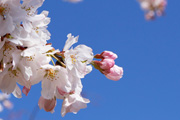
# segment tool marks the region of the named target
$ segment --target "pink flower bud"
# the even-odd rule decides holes
[[[93,61],[93,66],[97,69],[101,71],[99,72],[103,72],[104,75],[104,71],[106,71],[111,70],[109,69],[113,67],[115,63],[113,59],[103,59],[100,61]],[[107,72],[106,73],[107,75]],[[108,71],[108,73],[109,73],[109,72]]]
[[[107,69],[100,72],[105,75],[106,75],[110,73],[111,72],[110,69]]]
[[[100,63],[100,65],[101,63],[100,68],[104,70],[109,69],[113,67],[115,63],[113,59],[103,59]]]
[[[56,99],[55,98],[53,99],[49,99],[51,100],[46,99],[41,96],[38,103],[40,109],[44,108],[43,109],[47,112],[49,112],[53,113],[54,111],[54,109],[56,105]]]
[[[122,79],[123,72],[123,68],[116,65],[113,65],[115,66],[110,69],[110,73],[104,75],[108,78],[108,79],[116,81],[120,79],[121,77]]]
[[[30,90],[31,89],[24,86],[22,90],[23,93],[27,96]]]
[[[106,59],[112,59],[114,60],[119,57],[114,53],[110,51],[105,51],[101,53],[101,56]]]

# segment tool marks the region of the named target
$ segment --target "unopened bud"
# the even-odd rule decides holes
[[[108,79],[116,81],[120,79],[121,77],[122,79],[123,72],[123,68],[116,65],[113,65],[115,66],[110,69],[110,73],[109,73],[105,75]]]
[[[22,90],[23,93],[27,96],[31,88],[28,88],[24,86]]]
[[[112,59],[114,60],[119,57],[114,53],[110,51],[105,51],[101,53],[101,56],[105,59]]]
[[[115,63],[113,59],[103,59],[100,63],[100,68],[105,70],[108,69],[112,68],[113,67]]]

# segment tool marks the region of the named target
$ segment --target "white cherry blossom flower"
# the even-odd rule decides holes
[[[0,74],[0,90],[4,93],[10,94],[10,93],[14,92],[15,96],[17,96],[21,97],[21,93],[19,93],[19,88],[16,83],[21,84],[19,85],[26,86],[28,88],[30,87],[30,83],[26,80],[25,79],[23,76],[21,71],[17,68],[18,69],[14,69],[13,70],[12,65],[8,65]],[[18,96],[17,94],[18,92]]]
[[[37,80],[37,75],[38,77],[37,70],[41,68],[41,66],[49,64],[51,57],[47,56],[47,52],[53,48],[49,45],[45,45],[47,46],[37,46],[28,48],[22,51],[21,50],[17,50],[12,54],[13,56],[13,68],[19,68],[22,72],[23,75],[26,80],[30,80],[30,81],[32,85],[36,84],[41,80]]]
[[[3,40],[5,41],[1,41],[0,46],[0,61],[4,62],[2,63],[3,65],[4,66],[12,61],[12,53],[16,50],[17,50],[16,46],[12,43],[7,41],[8,40]]]
[[[42,5],[44,1],[45,0],[21,0],[23,1],[22,8],[23,10],[24,8],[26,12],[27,10],[27,14],[30,15],[34,15],[35,12],[36,14],[37,9],[42,6]]]
[[[87,103],[91,102],[87,99],[82,97],[81,95],[77,94],[69,94],[71,95],[67,95],[69,96],[65,98],[62,105],[61,114],[63,118],[66,114],[66,113],[71,112],[73,112],[75,114],[81,109],[85,108],[87,107]]]
[[[21,20],[25,17],[25,11],[21,9],[21,7],[20,0],[1,0],[0,3],[0,27],[1,25],[0,30],[0,36],[2,36],[8,33],[11,33],[15,28],[16,24],[20,24]]]
[[[69,73],[71,70],[71,73],[80,78],[84,78],[85,75],[90,72],[92,68],[90,67],[92,66],[86,66],[92,61],[93,57],[93,53],[91,48],[84,45],[79,45],[73,49],[71,48],[70,50],[70,48],[73,44],[77,42],[78,38],[78,37],[71,36],[71,34],[68,34],[68,40],[67,40],[65,45],[63,51],[65,51],[64,55],[65,57],[65,63],[67,67]]]
[[[41,79],[42,81],[42,89],[41,93],[42,97],[46,99],[50,99],[54,98],[54,97],[56,93],[56,89],[58,88],[64,90],[62,91],[69,92],[70,90],[70,84],[68,80],[67,72],[65,68],[59,66],[45,65],[41,67],[42,68],[38,70],[38,75],[39,73],[38,79]]]
[[[15,43],[15,44],[27,47],[31,47],[35,46],[44,45],[48,42],[46,41],[49,40],[51,35],[47,29],[47,25],[49,24],[50,20],[51,19],[47,17],[48,13],[47,11],[43,11],[40,15],[31,16],[25,21],[24,21],[22,25],[17,25],[15,29],[11,34],[12,38],[8,40]]]

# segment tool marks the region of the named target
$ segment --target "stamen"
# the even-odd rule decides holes
[[[76,60],[76,59],[75,55],[70,55],[72,63],[75,64]]]

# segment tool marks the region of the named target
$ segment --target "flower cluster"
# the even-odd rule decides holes
[[[145,17],[147,20],[151,20],[154,19],[156,15],[158,16],[162,16],[164,13],[165,8],[167,4],[167,1],[165,0],[139,0],[140,4],[142,9],[146,12]]]
[[[57,99],[62,99],[63,101],[61,112],[62,117],[69,112],[77,113],[80,109],[85,108],[90,101],[87,99],[82,97],[81,94],[83,86],[82,85],[81,80],[84,76],[92,71],[92,64],[95,68],[99,65],[100,71],[108,78],[112,80],[118,80],[123,76],[123,71],[121,67],[114,65],[114,61],[117,57],[117,55],[111,52],[107,51],[104,52],[99,55],[94,55],[91,48],[85,45],[79,45],[74,48],[73,49],[72,45],[78,42],[78,37],[79,36],[75,37],[70,34],[67,35],[67,39],[68,38],[62,51],[53,49],[52,44],[46,42],[50,39],[50,34],[47,29],[47,26],[50,22],[50,18],[46,16],[48,16],[48,11],[43,11],[38,15],[37,9],[43,4],[44,0],[1,0],[0,3],[0,71],[0,90],[5,93],[9,94],[12,93],[16,98],[21,98],[23,93],[27,96],[32,86],[41,82],[42,85],[41,96],[38,103],[39,107],[43,109],[48,112],[53,112],[57,102]],[[98,65],[95,64],[94,58],[97,58],[102,59]],[[19,85],[23,86],[22,91],[19,87]]]

